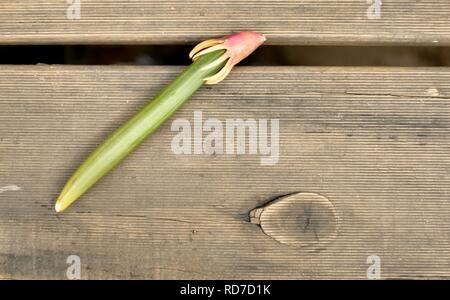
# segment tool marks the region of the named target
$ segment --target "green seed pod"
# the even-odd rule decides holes
[[[194,62],[188,67],[183,72],[152,100],[123,125],[117,129],[101,144],[92,152],[67,182],[56,202],[55,207],[56,212],[62,212],[94,185],[98,181],[116,166],[130,153],[138,146],[179,108],[205,83],[214,84],[224,79],[234,65],[255,50],[266,39],[259,33],[243,32],[221,39],[211,40],[214,44],[206,45],[208,41],[201,43],[191,52]]]

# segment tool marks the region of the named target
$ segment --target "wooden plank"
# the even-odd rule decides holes
[[[372,45],[398,44],[423,45],[450,45],[450,24],[448,20],[450,13],[450,4],[448,0],[433,0],[411,1],[407,0],[383,1],[379,15],[375,8],[380,1],[348,0],[343,1],[329,0],[285,0],[273,1],[250,0],[216,1],[202,0],[189,2],[177,0],[119,0],[115,1],[85,0],[62,1],[46,0],[24,0],[22,1],[3,1],[0,5],[0,44],[143,44],[194,43],[207,38],[228,34],[232,31],[247,30],[261,31],[268,36],[267,44],[287,44],[304,45],[319,44]]]
[[[181,70],[177,67],[83,66],[0,66],[0,278],[65,278],[68,255],[79,255],[82,265],[81,278],[366,278],[368,256],[375,255],[381,259],[381,278],[450,277],[450,158],[450,68],[318,68],[240,67],[222,84],[203,89],[120,166],[63,214],[57,215],[53,209],[54,201],[68,177],[100,140],[144,103]],[[202,111],[204,121],[212,118],[279,119],[279,162],[271,166],[261,166],[259,155],[175,155],[170,146],[176,133],[170,129],[174,121],[184,117],[192,123],[195,111]],[[335,238],[322,248],[313,250],[279,242],[249,220],[249,212],[275,198],[294,192],[314,193],[326,198],[331,204],[338,223]],[[300,219],[309,211],[304,204],[298,212]],[[328,215],[323,212],[315,205],[314,216]]]

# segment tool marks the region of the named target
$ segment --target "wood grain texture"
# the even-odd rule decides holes
[[[82,278],[291,278],[366,278],[367,256],[378,255],[381,259],[381,278],[450,277],[450,136],[450,68],[268,68],[239,67],[226,81],[216,86],[204,88],[122,164],[63,214],[57,215],[53,209],[54,201],[67,179],[88,153],[114,128],[131,115],[181,70],[177,67],[141,67],[119,66],[101,67],[43,66],[0,66],[0,231],[0,278],[65,278],[67,255],[80,255],[82,265]],[[202,110],[204,118],[278,118],[280,122],[280,160],[275,166],[261,166],[258,155],[175,155],[170,148],[175,133],[170,130],[173,119],[184,118],[192,121],[195,110]],[[322,250],[312,251],[280,243],[262,232],[261,228],[249,222],[249,212],[270,200],[294,192],[317,193],[327,198],[332,204],[339,221],[337,237]]]
[[[1,1],[0,6],[0,44],[143,44],[194,43],[207,38],[228,34],[232,31],[253,30],[265,33],[268,38],[267,44],[290,44],[301,45],[324,44],[367,45],[393,44],[428,45],[450,45],[450,4],[448,0],[406,0],[384,1],[381,10],[381,19],[368,19],[367,12],[369,5],[366,0],[280,0],[276,1],[252,0],[213,1],[207,0],[187,1],[173,0],[119,0],[115,1],[81,0],[80,19],[73,20],[67,17],[68,5],[66,1],[44,0],[24,0],[20,1]]]

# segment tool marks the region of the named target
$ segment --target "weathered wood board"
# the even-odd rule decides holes
[[[211,279],[260,278],[366,278],[368,256],[377,255],[381,260],[381,278],[450,277],[450,68],[318,68],[240,67],[220,85],[201,89],[193,98],[122,164],[63,214],[57,215],[53,209],[55,199],[69,176],[98,142],[142,105],[181,70],[177,67],[133,67],[129,66],[87,67],[41,65],[37,66],[0,66],[0,278],[66,278],[68,255],[79,255],[82,266],[81,278],[207,278]],[[175,155],[170,147],[176,132],[171,131],[172,122],[183,117],[193,123],[193,111],[201,111],[204,118],[279,119],[279,162],[271,166],[261,166],[259,155]],[[294,192],[318,193],[330,201],[338,218],[338,230],[335,238],[322,249],[311,250],[280,243],[263,233],[258,225],[249,222],[249,212],[274,198]]]
[[[0,44],[85,44],[89,43],[96,44],[143,43],[141,44],[193,43],[212,36],[228,34],[232,31],[253,30],[265,33],[268,38],[267,44],[287,44],[308,45],[312,44],[379,45],[419,45],[450,45],[450,2],[446,0],[423,0],[419,1],[403,0],[386,1],[374,0],[280,0],[276,1],[256,0],[211,1],[207,0],[190,1],[170,0],[119,0],[115,1],[87,0],[57,1],[53,0],[24,0],[20,1],[1,1],[0,6]]]

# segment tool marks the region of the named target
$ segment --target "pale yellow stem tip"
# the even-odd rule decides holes
[[[55,211],[58,212],[58,213],[63,211],[64,209],[64,207],[63,207],[61,202],[57,201],[55,205]]]

